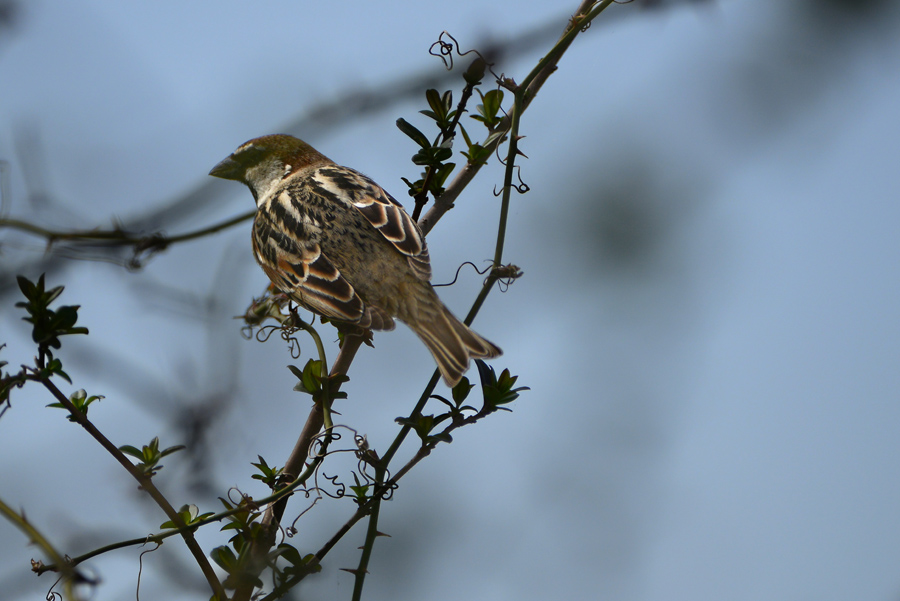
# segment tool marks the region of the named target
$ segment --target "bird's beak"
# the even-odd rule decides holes
[[[211,176],[230,180],[243,181],[245,171],[244,167],[230,156],[229,156],[213,167],[209,174]]]

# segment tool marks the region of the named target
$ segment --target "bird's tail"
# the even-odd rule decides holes
[[[497,346],[480,336],[459,320],[438,300],[440,310],[435,312],[432,319],[422,320],[409,324],[411,328],[425,344],[433,356],[446,384],[451,387],[455,386],[469,367],[470,359],[477,358],[491,358],[499,356],[502,352]]]

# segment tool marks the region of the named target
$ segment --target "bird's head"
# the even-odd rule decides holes
[[[257,203],[268,194],[267,193],[279,185],[282,180],[306,167],[314,166],[331,162],[302,140],[286,134],[274,134],[253,139],[241,145],[229,156],[216,165],[210,172],[211,176],[238,181],[248,185]]]

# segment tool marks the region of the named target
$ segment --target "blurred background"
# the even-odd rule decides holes
[[[531,191],[513,199],[505,258],[525,271],[505,294],[493,293],[474,326],[506,351],[494,367],[509,367],[529,387],[512,409],[459,432],[409,475],[384,509],[365,594],[367,599],[890,600],[900,599],[900,234],[900,6],[888,0],[639,1],[609,9],[571,48],[523,118],[523,176]],[[497,70],[520,81],[559,35],[577,2],[457,0],[453,3],[154,2],[3,0],[0,4],[0,139],[3,215],[58,229],[123,226],[177,235],[249,211],[253,200],[243,186],[206,177],[210,168],[246,139],[283,130],[299,135],[336,161],[362,170],[411,207],[402,178],[417,179],[413,144],[393,124],[401,116],[424,128],[425,88],[462,89],[460,73],[448,74],[427,49],[447,29],[463,46],[493,53]],[[127,251],[98,262],[81,250],[0,228],[0,357],[16,367],[34,355],[14,278],[19,273],[66,287],[61,303],[76,304],[91,335],[66,339],[61,356],[77,387],[106,397],[90,416],[117,444],[188,444],[191,452],[168,457],[157,482],[177,506],[192,501],[213,512],[230,486],[261,497],[250,461],[284,464],[309,408],[285,364],[304,364],[313,347],[301,338],[303,357],[294,360],[282,340],[247,341],[236,319],[268,283],[250,255],[248,222],[211,237],[173,247],[126,271]],[[16,393],[0,424],[0,498],[17,508],[69,555],[157,530],[165,518],[111,459],[35,386]],[[353,365],[339,420],[364,432],[375,450],[385,449],[434,369],[424,347],[402,326],[363,349]],[[450,282],[463,261],[484,265],[493,253],[502,171],[494,159],[429,237],[436,283]],[[208,599],[209,590],[178,541],[143,557],[141,599]],[[53,582],[30,574],[28,560],[40,553],[5,520],[0,523],[0,589],[7,600],[39,598]],[[326,559],[323,572],[296,589],[293,599],[349,599],[358,552],[365,530],[360,524]],[[103,581],[92,600],[132,598],[142,549],[132,548],[94,560],[85,568]],[[294,543],[303,553],[316,551],[353,511],[351,500],[323,501],[298,521]],[[463,268],[458,284],[438,291],[455,313],[466,314],[482,278]],[[227,536],[211,530],[200,537],[206,549],[225,542]],[[288,511],[294,517],[307,505],[295,498]]]

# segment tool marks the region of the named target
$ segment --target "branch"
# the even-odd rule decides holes
[[[378,521],[382,498],[381,493],[373,498],[372,504],[369,513],[369,521],[365,541],[357,568],[351,572],[354,574],[354,588],[352,596],[352,601],[361,601],[363,588],[366,576],[368,572],[367,568],[373,551],[375,538],[379,535],[378,528]],[[383,470],[377,477],[380,480],[383,475]]]
[[[292,478],[301,471],[309,458],[312,445],[327,419],[330,433],[330,406],[324,408],[317,402],[312,409],[283,470],[284,477]],[[269,550],[274,546],[278,530],[286,508],[289,496],[285,496],[267,508],[261,524],[264,535],[252,542],[250,568],[254,576],[258,576],[267,566],[266,561]],[[359,348],[364,340],[362,335],[348,334],[332,367],[330,376],[346,374]],[[246,583],[239,585],[235,592],[234,601],[248,601],[252,596],[255,578],[248,578]],[[321,462],[329,441],[327,436],[323,446],[307,470],[310,474]],[[330,398],[338,390],[330,390],[326,398]]]
[[[86,577],[74,569],[75,564],[66,560],[44,536],[26,519],[24,512],[20,515],[0,499],[0,513],[24,533],[32,543],[39,547],[52,561],[61,566],[61,570],[66,598],[77,600],[80,599],[73,585],[86,582],[93,583],[94,581]],[[32,560],[32,571],[39,573],[43,562]]]
[[[556,68],[556,64],[579,32],[614,0],[603,0],[598,3],[594,1],[584,1],[555,46],[528,75],[521,85],[515,87],[515,101],[506,122],[493,131],[508,131],[509,143],[496,247],[492,270],[465,320],[466,325],[471,323],[499,277],[508,219],[508,213],[516,158],[519,153],[517,144],[520,118],[537,91]],[[370,520],[365,542],[357,569],[351,571],[355,577],[353,601],[361,599],[368,563],[377,533],[377,522],[383,495],[418,462],[428,455],[437,443],[423,445],[412,459],[390,480],[382,486],[378,485],[389,464],[411,430],[411,426],[406,423],[381,460],[376,471],[376,488],[369,502],[359,508],[355,514],[316,556],[316,562],[358,521],[368,514]],[[426,234],[453,204],[447,197],[454,200],[481,167],[468,164],[419,223]],[[439,374],[436,370],[407,421],[408,422],[420,416],[438,381]],[[484,416],[480,414],[452,425],[445,430],[447,434],[462,425],[476,421]],[[506,136],[498,136],[490,148],[492,153]],[[501,85],[515,85],[510,82],[501,82]]]
[[[395,488],[400,480],[414,468],[418,463],[431,454],[439,442],[433,442],[421,446],[413,457],[391,478],[382,484],[377,484],[374,489],[372,495],[367,502],[359,507],[356,511],[326,543],[316,552],[313,559],[306,565],[310,568],[320,564],[322,560],[341,539],[351,530],[354,525],[368,515],[372,515],[375,519],[370,524],[364,549],[371,548],[371,542],[378,536],[377,527],[377,512],[384,495],[389,491]],[[259,601],[273,601],[281,597],[288,590],[297,584],[304,577],[300,576],[288,580],[275,590]],[[474,423],[489,414],[480,412],[450,425],[444,432],[448,434],[462,426]],[[357,583],[361,582],[369,558],[361,559],[358,570],[352,570],[357,576]]]
[[[188,548],[203,572],[216,598],[220,601],[224,601],[227,597],[223,587],[205,554],[193,535],[194,528],[188,528],[178,513],[159,490],[154,485],[150,477],[141,472],[114,444],[87,419],[86,415],[76,408],[68,398],[47,377],[35,376],[36,381],[40,381],[68,411],[75,421],[80,425],[116,459],[134,479],[138,481],[140,488],[146,491],[167,516],[178,528]]]
[[[520,114],[524,112],[542,86],[557,67],[557,63],[577,35],[590,24],[592,20],[615,0],[584,0],[568,23],[562,35],[551,50],[526,77],[521,86],[526,89],[524,100],[520,107]],[[483,165],[467,163],[458,173],[426,213],[418,222],[419,227],[426,235],[452,206],[461,193],[478,173]],[[500,136],[488,144],[484,144],[485,149],[493,153],[504,140],[504,136]],[[494,131],[508,131],[511,126],[511,117],[507,116]]]
[[[162,543],[165,539],[182,534],[186,531],[195,531],[204,526],[246,511],[246,507],[239,505],[231,509],[223,511],[202,519],[194,521],[189,524],[142,537],[129,539],[102,546],[75,557],[66,559],[60,563],[42,565],[32,570],[39,575],[47,572],[59,572],[69,567],[74,567],[88,560],[108,552],[132,546],[141,545],[148,543]],[[260,506],[270,504],[292,494],[294,490],[306,482],[311,476],[314,470],[307,469],[285,487],[279,489],[271,495],[260,499],[252,499]]]
[[[175,236],[167,236],[159,231],[149,234],[139,234],[117,227],[108,230],[98,229],[65,231],[48,229],[22,220],[14,219],[0,218],[0,228],[14,229],[45,238],[49,247],[60,241],[75,242],[83,246],[102,249],[106,248],[133,247],[133,256],[130,262],[131,266],[136,267],[140,265],[140,256],[145,253],[151,255],[167,249],[170,245],[203,237],[229,228],[252,219],[256,212],[255,210],[203,228]]]

